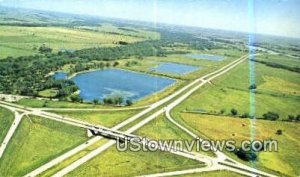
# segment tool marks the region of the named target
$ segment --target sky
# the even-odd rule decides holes
[[[260,33],[300,38],[300,0],[0,0],[0,5],[16,7],[31,8],[35,9],[56,11],[79,14],[85,14],[106,17],[111,17],[129,19],[142,21],[159,22],[172,24],[194,26],[228,30]]]

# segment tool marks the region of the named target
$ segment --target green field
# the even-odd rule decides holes
[[[129,151],[123,152],[118,152],[115,146],[106,151],[102,154],[89,161],[65,176],[126,176],[130,177],[133,176],[142,175],[161,172],[172,171],[202,167],[205,166],[197,161],[191,160],[175,155],[165,152],[159,152],[161,151],[153,152],[133,152]]]
[[[0,143],[2,143],[10,127],[14,120],[14,114],[8,110],[1,107],[0,108],[0,131],[1,129],[0,134]]]
[[[81,111],[71,111],[67,112],[63,111],[56,111],[55,113],[62,115],[69,116],[69,117],[77,119],[91,123],[100,125],[108,127],[112,127],[117,124],[127,119],[141,111],[142,110],[129,110],[127,111]]]
[[[240,51],[232,49],[228,50],[218,49],[214,49],[209,51],[209,54],[224,56],[224,60],[220,61],[215,61],[204,59],[196,59],[190,58],[182,54],[183,55],[176,54],[168,55],[164,57],[146,57],[142,59],[136,59],[134,58],[126,60],[119,60],[120,64],[119,67],[130,70],[155,74],[187,80],[195,79],[203,75],[213,71],[230,62],[239,58],[246,54]],[[199,69],[193,72],[189,73],[185,75],[172,74],[168,73],[161,73],[154,71],[152,71],[154,67],[159,65],[161,61],[162,62],[170,62],[195,66],[199,66]],[[202,51],[198,50],[197,53],[207,54],[208,52],[203,50]],[[137,64],[127,66],[127,62],[136,62]],[[185,52],[190,52],[192,53],[196,51],[190,50],[185,50]]]
[[[291,67],[298,67],[299,69],[300,65],[300,61],[299,59],[286,56],[280,55],[269,55],[265,54],[265,55],[258,56],[257,59],[257,60],[262,61],[264,61],[276,63]]]
[[[51,89],[45,89],[47,90],[40,91],[38,94],[39,96],[49,98],[53,98],[57,95],[58,91],[59,90]]]
[[[111,108],[113,107],[100,105],[96,105],[85,103],[76,103],[64,101],[55,101],[47,100],[29,99],[25,98],[20,100],[16,103],[25,106],[36,108],[41,108],[45,106],[45,104],[47,108]]]
[[[1,26],[0,29],[1,36],[0,37],[0,58],[4,58],[8,56],[16,57],[20,56],[37,54],[39,53],[38,48],[44,44],[48,47],[52,48],[54,52],[62,50],[74,50],[86,48],[97,47],[110,47],[117,46],[116,42],[122,41],[130,43],[134,42],[141,41],[148,39],[152,37],[159,38],[159,36],[157,33],[140,30],[138,33],[139,35],[134,36],[125,32],[121,33],[109,33],[101,30],[97,31],[86,29],[81,28],[53,27],[31,27],[9,26]],[[100,29],[113,28],[118,28],[113,26],[108,27],[104,26],[99,27]]]
[[[278,141],[278,152],[260,152],[258,156],[258,160],[255,164],[255,166],[262,169],[266,169],[270,171],[275,170],[283,174],[291,176],[300,176],[300,165],[297,163],[300,159],[300,140],[298,134],[299,128],[297,123],[277,121],[257,120],[252,122],[256,126],[251,130],[251,119],[246,119],[217,116],[193,114],[187,113],[182,113],[180,121],[197,132],[198,134],[211,139],[218,140],[224,140],[233,139],[237,141],[238,148],[242,140],[249,140],[253,137],[258,140],[265,140],[270,138]],[[278,129],[283,131],[283,135],[275,135]],[[238,160],[234,154],[228,152],[228,154]],[[254,164],[248,163],[246,164],[250,166]]]
[[[206,172],[191,174],[184,175],[180,176],[175,176],[178,177],[200,177],[198,176],[205,177],[242,177],[244,176],[230,171],[220,170],[222,171],[214,171]]]
[[[59,155],[65,152],[83,142],[87,139],[85,130],[79,128],[64,124],[56,122],[43,118],[30,116],[31,120],[25,116],[7,147],[7,148],[0,162],[0,176],[22,176],[40,166]]]
[[[151,122],[135,132],[134,134],[136,134],[140,136],[149,138],[157,140],[166,140],[164,141],[173,140],[185,142],[183,140],[192,142],[193,138],[182,130],[180,129],[168,120],[165,116],[161,115],[152,121]],[[214,156],[216,155],[212,152],[199,152],[203,154],[215,157]],[[183,148],[186,148],[185,144],[183,144]],[[195,146],[193,150],[197,150]]]
[[[249,90],[249,69],[247,63],[243,63],[228,73],[212,81],[213,85],[207,85],[196,92],[187,100],[182,103],[182,104],[175,109],[178,111],[194,111],[200,109],[210,113],[219,113],[222,109],[225,110],[225,114],[230,114],[230,110],[233,108],[237,109],[239,115],[249,112],[250,95]],[[256,82],[257,87],[255,97],[255,102],[256,116],[261,118],[264,113],[271,111],[279,114],[281,120],[287,119],[288,115],[296,115],[300,114],[299,104],[300,96],[300,85],[299,74],[285,70],[268,67],[262,64],[257,63],[255,68]]]

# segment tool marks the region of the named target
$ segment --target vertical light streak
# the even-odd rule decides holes
[[[255,57],[255,40],[256,42],[255,35],[255,30],[256,32],[255,25],[255,0],[248,0],[248,22],[249,32],[248,36],[249,56],[249,86],[256,85],[256,81],[255,76],[256,78],[255,67],[255,61],[254,63]],[[256,136],[256,119],[255,112],[256,114],[255,94],[255,89],[249,89],[249,109],[250,113],[249,114],[251,118],[250,121],[250,129],[251,141],[255,140]],[[255,166],[255,162],[253,162],[251,166]]]

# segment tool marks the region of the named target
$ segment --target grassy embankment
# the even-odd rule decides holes
[[[87,139],[85,130],[75,127],[50,120],[43,118],[31,116],[31,120],[25,116],[23,119],[10,142],[7,147],[6,151],[3,156],[0,162],[0,176],[22,176],[40,166],[59,155],[71,149],[79,144],[84,142]]]
[[[141,152],[143,151],[135,152],[128,151],[124,152],[118,152],[116,147],[112,147],[106,151],[102,154],[89,161],[65,176],[129,176],[133,176],[142,175],[161,172],[172,171],[184,169],[197,168],[205,166],[197,161],[188,159],[165,152],[158,151],[154,152]]]
[[[14,114],[8,110],[1,107],[0,108],[0,131],[1,129],[0,134],[0,143],[2,143],[10,127],[14,120]]]

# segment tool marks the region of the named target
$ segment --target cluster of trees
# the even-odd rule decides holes
[[[253,61],[264,64],[271,67],[283,69],[294,72],[300,73],[300,68],[298,67],[294,67],[288,66],[281,64],[267,61],[255,60]]]
[[[0,61],[0,92],[8,94],[18,94],[30,96],[36,96],[39,91],[47,89],[54,88],[59,90],[59,96],[67,95],[77,89],[73,81],[67,80],[55,81],[51,76],[45,77],[52,71],[60,70],[62,66],[71,62],[75,63],[79,61],[76,58],[72,61],[62,56],[51,55],[50,57],[43,55],[36,55],[34,56],[24,56],[15,58],[9,57]]]
[[[267,120],[271,120],[274,121],[279,119],[279,115],[277,113],[271,112],[270,111],[268,112],[264,114],[263,113],[263,118]]]
[[[83,100],[78,94],[74,94],[70,96],[70,100],[73,102],[78,102],[82,103],[83,101]]]
[[[257,159],[257,154],[252,150],[246,151],[241,148],[240,148],[236,150],[235,153],[239,158],[245,161],[256,161]]]
[[[298,116],[290,115],[288,115],[288,119],[286,120],[293,122],[294,121],[298,121],[296,122],[300,121],[300,114],[296,115]]]
[[[114,61],[113,66],[117,66],[119,63],[113,60],[128,58],[134,56],[141,58],[148,56],[164,56],[167,54],[172,52],[164,50],[163,48],[169,45],[173,45],[176,43],[183,43],[193,48],[214,48],[213,43],[196,37],[192,34],[181,32],[172,32],[164,30],[161,30],[161,40],[152,40],[123,45],[117,47],[95,48],[84,49],[71,52],[69,51],[61,51],[57,53],[52,53],[52,49],[44,45],[39,48],[41,54],[32,56],[23,56],[14,58],[10,57],[0,60],[0,92],[8,94],[18,94],[30,96],[35,96],[42,90],[52,88],[58,88],[59,92],[58,97],[70,96],[76,88],[74,83],[70,81],[62,81],[64,86],[60,87],[57,86],[57,82],[53,80],[53,78],[49,76],[47,78],[48,73],[62,69],[64,65],[68,64],[75,65],[71,68],[71,72],[77,72],[94,68],[99,68],[108,67],[112,64],[108,62]],[[91,61],[104,61],[102,62],[95,62],[91,65]],[[105,100],[109,102],[116,102],[111,100]],[[73,98],[74,102],[78,98]]]
[[[107,97],[103,99],[103,103],[105,104],[112,105],[120,105],[124,104],[124,97],[122,96],[110,96],[112,97]],[[125,105],[127,106],[131,106],[133,103],[130,99],[126,99],[125,101]]]
[[[130,67],[138,64],[138,62],[136,61],[129,61],[127,62],[126,62],[125,66]]]
[[[48,47],[44,44],[39,48],[39,52],[42,53],[51,53],[53,49],[49,47]]]
[[[270,111],[262,115],[262,118],[266,120],[269,120],[274,121],[279,119],[280,118],[279,114]],[[254,118],[248,113],[244,113],[239,115],[238,110],[234,108],[232,108],[229,115],[236,116],[234,117],[239,116],[241,118]],[[287,120],[290,121],[300,121],[300,115],[295,116],[291,115],[289,115]],[[225,109],[221,109],[219,114],[225,114],[226,110]]]

